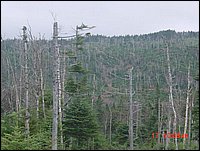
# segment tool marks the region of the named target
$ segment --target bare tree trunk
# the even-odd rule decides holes
[[[20,70],[20,74],[19,85],[19,108],[22,108],[21,107],[22,93],[22,82],[23,70],[21,66]],[[21,57],[20,65],[21,64],[22,66],[22,58],[24,57]],[[19,109],[19,110],[20,110],[21,109]]]
[[[59,117],[60,125],[59,123],[60,127],[60,137],[61,145],[61,149],[64,149],[63,135],[62,122],[62,108],[64,104],[65,94],[64,95],[65,85],[64,86],[65,79],[66,71],[65,67],[66,69],[66,65],[65,61],[66,63],[66,57],[64,52],[63,61],[63,72],[61,78],[62,76],[61,88],[59,88],[63,90],[61,92],[60,90],[61,100],[59,102]]]
[[[161,131],[161,127],[160,124],[161,126],[160,115],[160,97],[158,100],[158,133],[162,132]],[[158,135],[158,145],[160,142],[160,135]]]
[[[188,87],[187,92],[186,105],[185,118],[184,133],[185,135],[187,131],[188,119],[188,115],[189,101],[189,97],[190,93],[189,95],[190,91],[190,65],[189,63],[188,70]],[[183,148],[185,149],[186,138],[184,136],[183,141]]]
[[[160,133],[161,131],[163,119],[163,103],[160,103],[161,107],[160,114]],[[162,134],[161,137],[161,141],[164,145],[164,138]]]
[[[133,150],[133,109],[132,94],[132,73],[133,67],[131,67],[129,76],[130,80],[130,122],[129,126],[130,134],[129,133],[130,141],[130,150]]]
[[[171,116],[169,114],[168,124],[168,128],[167,132],[166,135],[167,134],[171,132]],[[165,150],[168,150],[168,148],[170,140],[167,135],[166,136],[166,143]]]
[[[110,124],[109,129],[110,127],[109,132],[110,130],[109,136],[110,146],[112,142],[112,111],[110,106],[108,106],[110,114],[110,121],[109,126]]]
[[[136,103],[136,112],[137,110],[136,115],[136,139],[138,137],[139,125],[139,105],[140,104]]]
[[[42,102],[42,106],[44,119],[46,119],[45,107],[44,96],[44,84],[43,73],[42,68],[41,66],[40,71],[41,85],[41,92]]]
[[[106,137],[107,132],[106,134],[107,131],[107,116],[105,117],[106,119],[104,127],[105,139]]]
[[[58,126],[58,109],[59,93],[59,87],[60,79],[59,75],[60,71],[60,62],[59,55],[58,38],[58,23],[56,22],[54,22],[53,29],[53,33],[54,49],[54,54],[53,52],[54,60],[54,66],[53,79],[54,77],[53,86],[53,117],[52,134],[52,150],[57,150],[57,142]]]
[[[95,91],[95,74],[93,74],[93,87],[92,100],[92,108],[93,110],[94,103]]]
[[[168,78],[169,82],[168,80],[169,86],[169,92],[170,90],[169,98],[169,102],[171,103],[174,115],[173,130],[176,134],[176,125],[177,117],[175,108],[174,104],[173,95],[172,80],[172,77],[170,65],[170,60],[169,56],[168,43],[167,45],[167,57],[168,71],[168,76],[169,76]],[[178,150],[178,148],[177,137],[175,137],[176,150]]]
[[[40,79],[39,77],[40,81],[40,87],[39,85],[40,89],[40,91],[39,89],[41,97],[42,101],[42,105],[43,115],[44,119],[46,119],[45,107],[44,96],[44,79],[43,75],[42,62],[42,51],[40,48],[40,51],[38,55],[39,67],[38,75],[39,73],[40,75]],[[39,104],[38,105],[39,107]]]
[[[37,114],[37,119],[39,119],[39,95],[37,93],[37,91],[35,95],[36,95],[36,114],[37,112],[36,116]]]
[[[58,85],[59,93],[59,99],[58,97],[59,105],[59,123],[60,133],[60,137],[61,149],[63,149],[63,136],[62,121],[62,107],[61,92],[61,82],[59,82],[59,87]],[[58,76],[60,79],[60,72],[58,72]],[[60,80],[61,79],[57,80],[60,81]]]
[[[25,93],[26,91],[25,96],[25,107],[26,111],[25,120],[25,132],[27,136],[28,138],[29,136],[29,132],[30,134],[29,127],[30,114],[29,111],[29,89],[28,85],[29,87],[28,78],[28,57],[27,42],[27,33],[26,29],[27,29],[24,25],[23,30],[23,36],[24,44],[25,60]]]
[[[35,82],[34,80],[36,87],[35,93],[36,103],[36,115],[38,120],[39,118],[39,105],[40,101],[39,103],[40,90],[39,83],[40,81],[38,77],[39,77],[38,66],[39,63],[40,65],[40,60],[38,60],[38,54],[37,50],[39,49],[35,49],[35,44],[34,44],[31,31],[29,31],[30,36],[31,38],[31,42],[33,50],[32,55],[33,53],[33,69],[36,76],[35,77]]]
[[[64,95],[65,87],[65,83],[66,69],[66,57],[64,53],[63,60],[63,67],[62,80],[62,100],[64,105],[65,93]]]
[[[62,110],[61,97],[59,100],[59,123],[60,133],[60,137],[61,149],[63,149],[63,135],[62,122]]]

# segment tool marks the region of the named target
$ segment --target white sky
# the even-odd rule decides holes
[[[97,27],[91,30],[91,34],[98,34],[110,36],[117,35],[130,35],[151,33],[169,29],[180,31],[199,31],[199,1],[1,1],[1,34],[3,38],[12,38],[20,36],[22,26],[30,24],[33,33],[36,37],[40,33],[45,35],[46,38],[50,38],[52,34],[53,18],[50,12],[55,13],[58,22],[61,28],[61,32],[71,34],[73,33],[72,27],[74,27],[81,24],[82,22],[87,25],[94,25]]]

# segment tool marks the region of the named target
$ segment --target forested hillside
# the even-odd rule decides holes
[[[121,149],[128,150],[133,149],[160,150],[184,149],[199,150],[199,144],[199,32],[176,32],[172,30],[163,31],[142,35],[132,35],[108,37],[100,35],[92,35],[83,31],[91,28],[83,24],[76,27],[75,37],[59,37],[57,30],[57,24],[54,22],[54,34],[52,40],[47,40],[42,37],[36,37],[32,35],[30,30],[23,29],[23,37],[15,39],[1,39],[1,149],[32,150],[58,149],[73,150],[81,149],[90,150],[96,150],[105,149],[110,150]]]

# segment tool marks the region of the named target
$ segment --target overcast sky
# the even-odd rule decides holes
[[[72,28],[83,23],[87,25],[94,25],[97,27],[91,30],[91,34],[98,34],[110,36],[117,35],[130,35],[151,33],[169,29],[180,31],[199,31],[199,1],[126,1],[5,1],[1,2],[1,33],[3,38],[9,38],[18,37],[20,34],[22,26],[30,24],[33,33],[36,37],[40,33],[45,35],[46,38],[50,38],[52,35],[53,18],[51,12],[55,13],[58,22],[63,33],[73,34]]]

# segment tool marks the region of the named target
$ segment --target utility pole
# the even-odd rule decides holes
[[[129,91],[130,95],[130,119],[129,130],[130,132],[129,131],[130,141],[130,150],[133,150],[133,108],[132,95],[133,95],[132,90],[132,73],[133,67],[131,67],[129,75],[130,81],[130,93]]]
[[[27,30],[26,26],[23,26],[23,37],[24,45],[25,61],[25,111],[26,109],[25,118],[25,132],[27,137],[29,137],[29,122],[30,118],[29,107],[29,91],[28,84],[29,86],[28,79],[28,59],[27,44]]]

